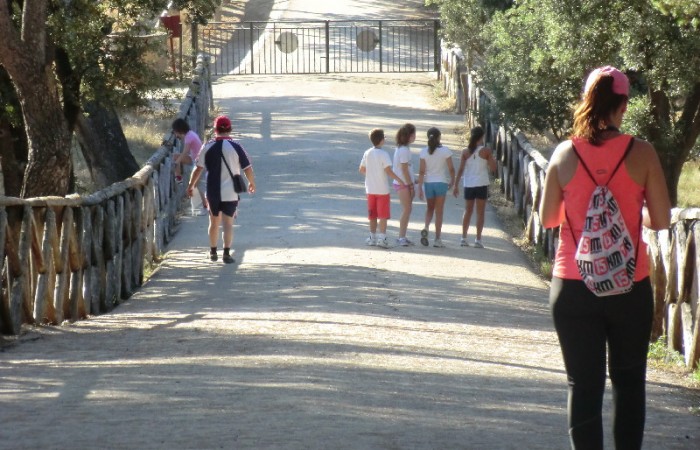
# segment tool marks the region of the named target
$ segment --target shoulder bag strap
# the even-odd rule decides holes
[[[232,180],[233,180],[234,176],[224,156],[223,151],[223,145],[221,145],[220,150],[221,152],[221,156],[222,160],[228,171]]]

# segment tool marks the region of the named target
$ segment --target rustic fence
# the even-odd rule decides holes
[[[443,88],[455,101],[455,111],[465,114],[468,126],[479,124],[485,128],[487,145],[494,149],[499,162],[497,176],[500,181],[500,188],[523,222],[527,238],[550,259],[554,257],[558,239],[558,229],[544,229],[539,218],[538,211],[548,160],[532,146],[524,134],[508,125],[507,121],[499,120],[493,103],[487,94],[474,83],[472,70],[467,66],[460,49],[443,47],[440,78]],[[700,314],[698,310],[700,277],[700,208],[676,209],[672,211],[671,228],[662,231],[644,230],[644,236],[649,245],[650,270],[655,298],[655,309],[652,339],[666,335],[669,348],[683,353],[688,368],[696,368],[700,362]]]
[[[176,214],[183,203],[184,187],[175,183],[172,171],[172,153],[177,139],[170,133],[165,136],[164,143],[134,176],[92,194],[24,199],[0,196],[0,260],[0,273],[2,277],[2,292],[0,300],[0,331],[5,334],[19,334],[22,324],[58,324],[66,320],[73,321],[108,311],[131,295],[143,283],[146,264],[156,261],[161,254],[164,246],[172,237],[176,223]],[[199,57],[189,90],[181,105],[179,116],[188,120],[192,129],[203,135],[212,99],[208,60]]]

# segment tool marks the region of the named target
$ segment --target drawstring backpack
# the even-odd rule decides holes
[[[599,185],[589,169],[572,143],[572,148],[589,177],[596,186],[590,197],[581,236],[577,240],[574,234],[571,220],[565,210],[566,218],[572,233],[573,241],[577,246],[575,261],[582,278],[589,290],[599,297],[622,294],[630,291],[633,286],[639,240],[635,246],[614,195],[607,186],[629,153],[634,143],[633,136],[626,150],[605,184]]]

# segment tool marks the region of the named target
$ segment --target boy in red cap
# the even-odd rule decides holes
[[[251,162],[243,147],[229,136],[232,128],[230,119],[223,115],[217,117],[214,122],[215,138],[206,143],[195,161],[196,167],[192,174],[188,184],[187,193],[191,198],[193,189],[204,170],[208,172],[206,195],[209,206],[209,227],[208,232],[210,244],[210,261],[218,261],[217,249],[219,224],[222,224],[224,249],[223,260],[226,264],[236,262],[230,252],[233,240],[233,227],[235,215],[239,200],[239,195],[235,192],[232,175],[238,175],[243,171],[248,181],[248,192],[252,194],[255,190],[255,178]]]

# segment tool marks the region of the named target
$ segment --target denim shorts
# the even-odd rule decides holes
[[[444,182],[425,182],[424,185],[424,190],[426,199],[429,199],[437,197],[442,197],[446,196],[448,188],[448,184]]]

